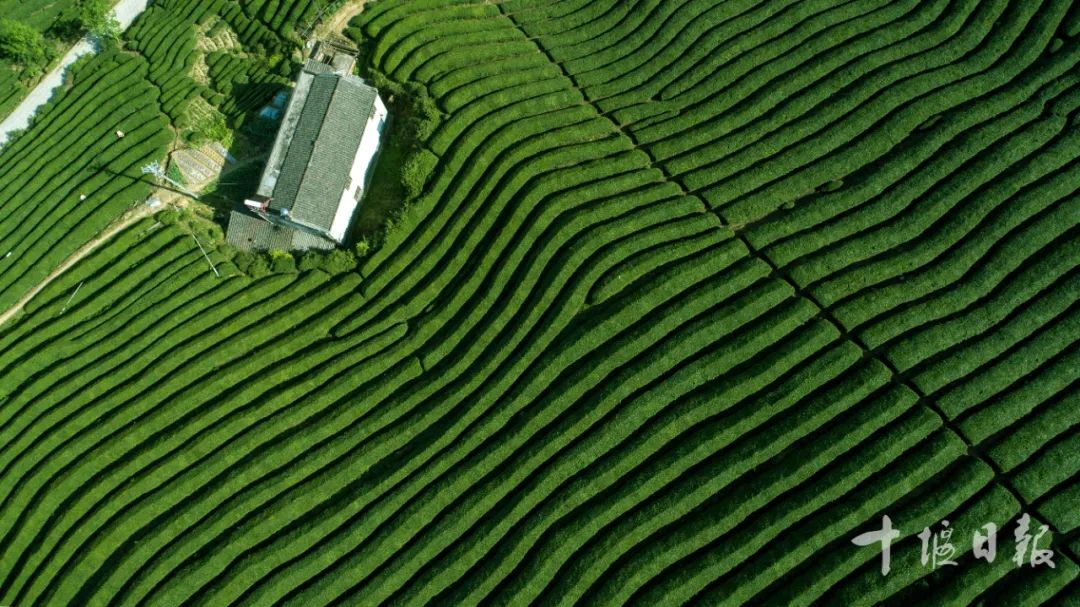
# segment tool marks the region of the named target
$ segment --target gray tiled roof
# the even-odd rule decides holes
[[[332,249],[336,245],[331,241],[315,235],[272,223],[254,215],[240,211],[232,211],[227,232],[227,242],[241,250],[280,250],[284,251],[314,249]]]
[[[298,79],[256,194],[270,198],[268,213],[273,222],[246,210],[234,211],[230,217],[227,240],[236,247],[247,250],[291,250],[315,248],[328,249],[336,245],[325,235],[330,230],[367,122],[374,108],[377,91],[355,76],[336,74],[333,66],[308,60]],[[292,227],[280,224],[287,221]]]
[[[292,246],[293,250],[323,249],[328,250],[335,248],[338,244],[323,237],[299,230],[294,230],[294,234]]]
[[[377,92],[358,78],[330,73],[315,74],[280,169],[270,208],[275,210],[288,209],[292,219],[329,231],[349,178],[348,174],[361,140],[366,122],[373,108]]]
[[[331,73],[335,73],[336,68],[332,65],[311,59],[308,59],[303,67],[303,70],[312,74]]]

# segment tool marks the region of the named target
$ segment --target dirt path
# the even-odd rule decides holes
[[[93,239],[83,245],[15,303],[12,307],[0,314],[0,327],[16,315],[41,291],[53,281],[100,246],[122,231],[140,220],[150,216],[168,206],[161,203],[155,210],[144,204],[140,203],[137,207],[128,211],[108,226]]]
[[[183,196],[169,196],[166,191],[158,191],[157,196],[163,202],[155,210],[143,204],[127,212],[107,227],[96,237],[83,245],[15,303],[12,307],[0,314],[0,327],[15,316],[39,293],[54,280],[117,234],[140,220],[181,201],[187,201]],[[0,124],[0,146],[11,131],[23,128],[33,114],[51,95],[57,83],[42,81],[15,112]],[[320,35],[339,34],[347,27],[349,21],[363,10],[367,0],[349,0],[328,20],[319,25],[317,29]],[[148,4],[150,0],[121,0],[116,6],[121,25],[125,29]],[[87,42],[86,48],[71,49],[71,59],[67,58],[54,70],[55,78],[62,78],[63,70],[81,55],[92,51]],[[223,171],[223,175],[245,163],[241,163],[230,170]]]
[[[316,33],[320,38],[332,34],[340,35],[347,26],[349,21],[363,10],[367,0],[349,0],[329,19],[319,25],[316,29]]]

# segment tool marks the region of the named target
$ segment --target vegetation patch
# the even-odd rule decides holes
[[[77,65],[70,84],[0,156],[0,311],[7,307],[122,212],[140,208],[155,184],[140,168],[223,120],[239,161],[204,190],[203,203],[151,213],[50,282],[0,335],[0,564],[0,605],[1071,605],[1078,593],[1080,293],[1080,46],[1076,2],[971,0],[637,0],[371,1],[347,29],[361,50],[358,72],[382,90],[392,114],[356,252],[240,254],[222,243],[222,201],[246,196],[262,168],[256,153],[274,130],[258,113],[287,84],[318,5],[297,0],[161,0],[115,48]],[[856,545],[888,518],[896,532],[886,576],[880,542]],[[996,560],[977,557],[972,535],[997,529]],[[1034,564],[1032,548],[1053,550],[1054,567]],[[191,77],[201,54],[210,80]]]

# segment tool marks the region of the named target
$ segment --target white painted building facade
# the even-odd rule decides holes
[[[364,196],[377,158],[383,130],[388,118],[388,110],[377,91],[361,79],[322,62],[308,61],[297,79],[258,187],[253,197],[245,201],[244,209],[232,212],[227,240],[242,249],[273,249],[290,250],[316,248],[326,249],[346,244],[353,219]]]
[[[380,146],[381,136],[388,114],[387,109],[380,97],[375,97],[374,109],[367,122],[349,174],[349,181],[341,195],[339,204],[330,229],[331,236],[340,243],[346,238],[351,221],[368,185],[368,181]]]

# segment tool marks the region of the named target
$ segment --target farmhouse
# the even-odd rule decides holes
[[[230,215],[227,241],[242,250],[282,250],[329,249],[344,243],[355,212],[363,196],[379,146],[387,111],[376,89],[341,68],[309,59],[300,73],[255,194]]]

